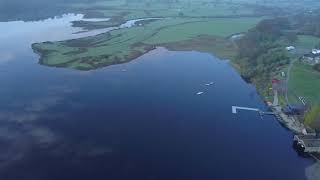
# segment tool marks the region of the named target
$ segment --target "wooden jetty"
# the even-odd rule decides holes
[[[261,115],[275,115],[275,113],[273,112],[266,112],[259,110],[261,109],[254,108],[244,107],[236,106],[232,106],[232,112],[233,114],[237,114],[237,111],[240,110],[254,111],[259,113]]]
[[[320,153],[320,138],[319,138],[313,133],[314,134],[300,135],[295,135],[294,138],[294,142],[296,147],[306,153]],[[236,106],[232,106],[232,112],[233,114],[237,114],[238,110],[242,110],[253,111],[257,112],[261,115],[272,115],[276,117],[280,122],[286,123],[286,122],[274,108],[273,111],[274,112],[267,112],[261,111],[261,110],[256,108],[242,107]]]

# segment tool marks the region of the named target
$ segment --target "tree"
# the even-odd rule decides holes
[[[313,69],[319,72],[320,72],[320,64],[315,64],[313,67]]]
[[[285,34],[285,38],[291,43],[296,42],[298,39],[298,37],[296,33],[294,32],[288,32],[286,33]]]
[[[320,106],[318,105],[316,105],[312,107],[308,112],[304,114],[304,124],[308,125],[315,121],[316,120],[320,118]]]

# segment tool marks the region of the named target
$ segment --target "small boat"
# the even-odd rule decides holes
[[[123,72],[124,72],[128,71],[125,69],[120,70]]]
[[[204,85],[209,86],[210,86],[214,84],[214,82],[211,82]]]
[[[197,95],[201,95],[205,93],[204,92],[198,92]]]

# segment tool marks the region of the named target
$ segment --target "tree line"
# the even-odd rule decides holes
[[[291,28],[288,18],[275,18],[263,20],[256,25],[256,27],[248,31],[245,36],[236,42],[238,48],[237,63],[240,67],[241,73],[245,79],[255,81],[258,89],[262,92],[266,90],[267,86],[270,81],[270,74],[274,71],[279,67],[289,63],[289,58],[286,51],[284,49],[277,41],[281,38],[285,37],[285,31]]]

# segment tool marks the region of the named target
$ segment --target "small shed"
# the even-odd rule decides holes
[[[311,53],[316,55],[319,54],[320,54],[320,50],[318,49],[312,49],[312,52]]]
[[[311,53],[307,54],[304,54],[303,58],[302,56],[302,61],[311,65],[314,65],[320,63],[320,53],[317,54]]]
[[[279,84],[280,82],[280,80],[276,78],[273,78],[272,80],[272,84]]]
[[[283,112],[288,115],[300,115],[304,113],[306,109],[306,107],[304,105],[300,104],[289,104],[284,107],[282,109]]]

